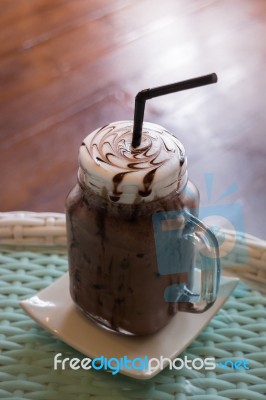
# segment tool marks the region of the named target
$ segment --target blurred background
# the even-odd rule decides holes
[[[265,215],[266,195],[266,102],[265,98],[266,86],[266,0],[38,0],[0,0],[1,15],[0,72],[1,85],[0,100],[0,158],[1,182],[0,211],[26,210],[31,211],[64,211],[64,199],[76,181],[78,150],[83,138],[94,129],[113,121],[133,118],[135,94],[140,90],[215,72],[220,80],[217,84],[151,100],[146,104],[145,120],[162,125],[178,137],[186,148],[190,178],[200,189],[202,207],[212,207],[218,205],[239,204],[243,212],[243,230],[266,239],[266,219]]]

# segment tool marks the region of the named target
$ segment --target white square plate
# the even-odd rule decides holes
[[[77,350],[92,358],[103,356],[107,358],[115,357],[119,359],[126,356],[130,359],[147,356],[150,358],[162,356],[166,358],[174,359],[193,341],[222,306],[237,284],[239,280],[235,278],[222,277],[220,287],[219,295],[213,306],[203,314],[194,314],[178,312],[167,326],[155,334],[143,337],[126,336],[114,333],[102,328],[84,316],[73,303],[69,293],[69,276],[67,272],[51,285],[30,298],[21,302],[21,306],[27,314],[43,327]],[[150,379],[162,370],[158,367],[151,371],[131,369],[119,370],[122,374],[139,379]]]

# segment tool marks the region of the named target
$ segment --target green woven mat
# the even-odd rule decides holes
[[[67,270],[66,255],[25,252],[5,252],[0,254],[0,372],[0,399],[39,399],[43,400],[54,399],[116,399],[201,400],[245,399],[256,400],[266,400],[266,322],[265,297],[257,291],[251,290],[241,284],[205,329],[180,357],[187,355],[190,359],[197,357],[215,357],[218,361],[228,359],[247,359],[250,369],[238,371],[219,367],[212,371],[183,369],[178,371],[174,370],[165,370],[149,381],[139,381],[119,375],[114,376],[107,372],[76,370],[53,370],[53,360],[56,353],[61,352],[66,357],[82,356],[39,326],[26,315],[18,305],[18,301],[28,297],[47,286]]]

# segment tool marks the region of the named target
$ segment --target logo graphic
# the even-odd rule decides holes
[[[233,183],[220,194],[217,198],[213,199],[214,173],[205,173],[205,182],[207,198],[207,205],[201,205],[199,209],[199,217],[201,221],[211,229],[216,236],[219,244],[219,253],[223,266],[232,266],[236,265],[235,259],[236,249],[241,243],[241,260],[243,264],[247,264],[248,260],[247,246],[245,245],[244,238],[242,234],[245,230],[244,223],[243,209],[240,203],[230,200],[233,194],[237,192],[238,188],[237,184]],[[226,241],[226,234],[231,239]]]
[[[175,283],[166,288],[164,294],[165,302],[199,302],[204,294],[200,292],[199,283],[202,279],[208,282],[209,287],[205,288],[205,294],[213,290],[219,280],[219,264],[235,266],[234,257],[235,251],[241,237],[241,255],[243,264],[247,264],[247,249],[243,242],[243,238],[239,232],[244,232],[243,214],[241,205],[235,202],[229,201],[231,195],[237,191],[237,184],[232,184],[216,199],[212,201],[212,191],[214,174],[207,173],[205,177],[207,200],[207,205],[201,206],[198,210],[192,209],[160,212],[153,214],[152,218],[158,269],[159,275],[176,275]],[[194,194],[187,187],[185,195],[193,199]],[[226,235],[230,235],[230,240],[226,240]],[[199,218],[196,217],[199,211]],[[219,249],[219,260],[218,257],[218,247]]]

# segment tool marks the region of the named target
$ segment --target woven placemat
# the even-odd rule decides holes
[[[61,276],[67,269],[67,259],[65,254],[22,251],[5,251],[0,253],[0,346],[1,350],[0,361],[0,399],[67,399],[113,399],[204,400],[246,399],[253,400],[266,400],[266,308],[266,298],[259,291],[253,290],[242,284],[239,285],[224,306],[212,320],[205,329],[180,357],[186,356],[191,359],[198,357],[215,357],[217,361],[244,359],[248,361],[250,369],[239,371],[217,366],[213,371],[183,369],[178,371],[166,369],[151,380],[139,381],[120,375],[112,375],[108,372],[76,370],[67,369],[63,370],[53,370],[54,355],[61,352],[64,357],[81,357],[83,356],[40,327],[23,312],[18,303],[22,299],[29,297],[38,291],[46,287],[55,279]]]

